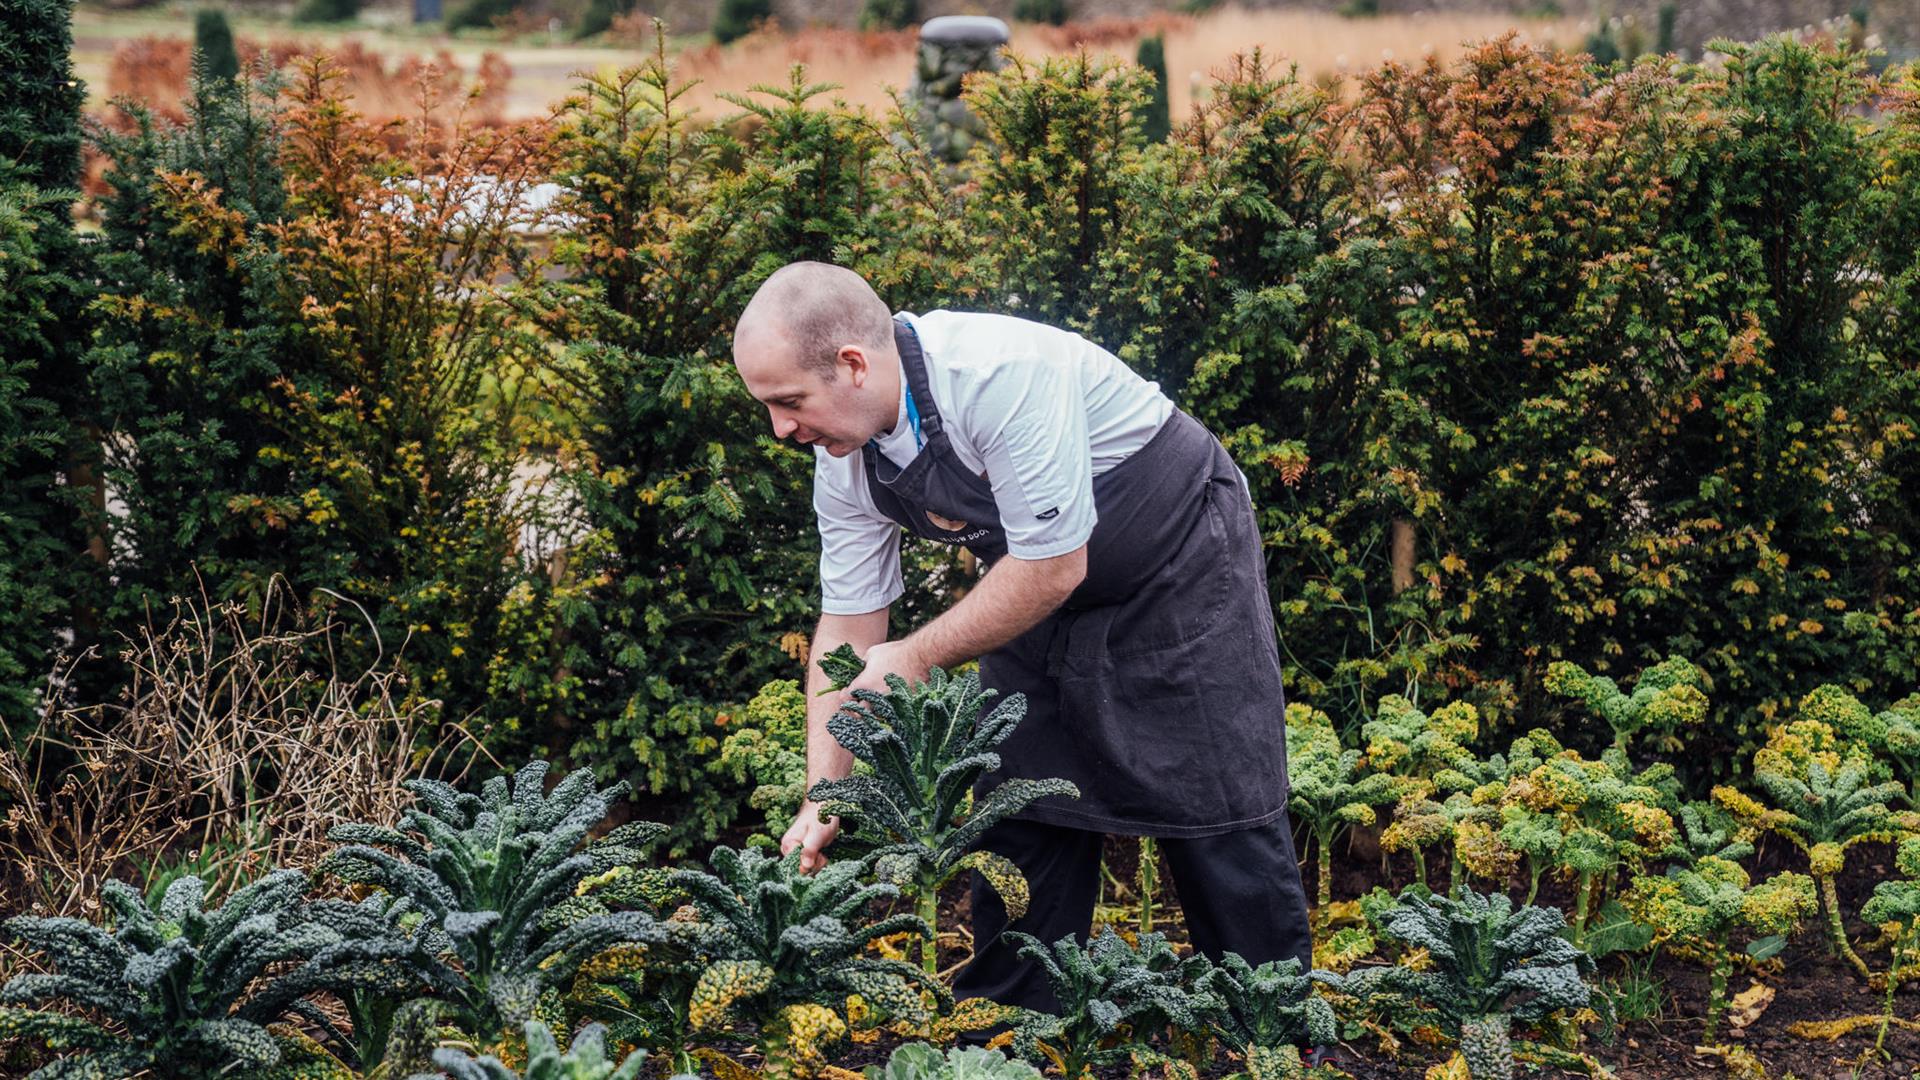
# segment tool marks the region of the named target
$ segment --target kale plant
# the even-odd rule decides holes
[[[1887,1030],[1893,1019],[1893,997],[1905,972],[1903,967],[1914,941],[1916,925],[1920,925],[1920,838],[1908,838],[1900,843],[1896,856],[1896,867],[1906,879],[1876,882],[1873,895],[1862,908],[1861,917],[1869,923],[1890,928],[1890,953],[1883,1007],[1875,1043],[1876,1051],[1882,1048]]]
[[[1314,838],[1317,863],[1317,907],[1324,910],[1331,902],[1331,848],[1339,836],[1354,825],[1373,825],[1376,819],[1375,807],[1395,801],[1395,779],[1379,772],[1360,776],[1360,750],[1342,748],[1330,718],[1325,713],[1296,702],[1286,708],[1287,773],[1290,783],[1289,805],[1295,819],[1306,822]]]
[[[1549,815],[1561,832],[1560,843],[1552,846],[1555,862],[1575,877],[1576,887],[1572,931],[1575,942],[1583,941],[1590,913],[1609,897],[1620,868],[1637,873],[1653,858],[1667,851],[1675,839],[1675,824],[1669,807],[1677,807],[1672,767],[1664,763],[1636,772],[1623,752],[1611,748],[1594,761],[1564,750],[1528,767],[1523,748],[1542,748],[1542,739],[1518,743],[1508,762],[1513,771],[1503,800],[1537,815]]]
[[[1329,1001],[1312,993],[1312,983],[1321,982],[1337,992],[1344,989],[1344,978],[1326,970],[1302,974],[1299,960],[1268,961],[1255,968],[1237,953],[1229,953],[1195,982],[1219,998],[1219,1006],[1208,1015],[1218,1040],[1245,1059],[1249,1080],[1293,1080],[1305,1074],[1299,1047],[1331,1045],[1337,1041],[1336,1018]]]
[[[1631,695],[1622,692],[1611,678],[1592,675],[1569,661],[1556,661],[1549,666],[1544,686],[1549,692],[1576,699],[1613,729],[1615,748],[1627,752],[1634,738],[1644,733],[1657,736],[1659,751],[1676,752],[1682,747],[1678,731],[1702,722],[1708,710],[1705,673],[1684,657],[1672,656],[1640,673]]]
[[[1668,848],[1667,856],[1685,865],[1696,865],[1701,859],[1711,856],[1734,862],[1746,859],[1754,853],[1754,827],[1735,821],[1724,807],[1710,802],[1690,802],[1680,806],[1677,818],[1680,827],[1674,843]]]
[[[806,793],[806,700],[796,680],[784,679],[767,682],[745,708],[732,716],[720,751],[719,764],[736,783],[753,783],[747,804],[763,813],[768,839],[778,837],[799,810]]]
[[[1709,968],[1709,989],[1704,1035],[1705,1042],[1712,1043],[1727,1005],[1727,982],[1733,968],[1729,940],[1736,928],[1761,936],[1789,934],[1816,906],[1812,883],[1806,876],[1785,871],[1756,886],[1739,864],[1712,854],[1699,858],[1692,868],[1674,868],[1665,876],[1647,876],[1635,879],[1622,900],[1638,920],[1653,928],[1656,942],[1678,942],[1703,959]]]
[[[818,663],[830,682],[828,692],[844,690],[864,671],[865,661],[856,653],[851,644],[843,643],[823,656]]]
[[[1210,966],[1205,956],[1180,957],[1162,933],[1139,934],[1137,947],[1113,931],[1100,932],[1083,947],[1070,934],[1049,946],[1028,934],[1009,931],[1002,936],[1023,956],[1038,964],[1060,1005],[1057,1015],[1026,1011],[1012,1023],[1014,1049],[1031,1060],[1049,1059],[1067,1080],[1081,1080],[1097,1068],[1140,1057],[1150,1032],[1171,1027],[1176,1034],[1201,1032],[1220,1005],[1217,995],[1198,981]]]
[[[1464,791],[1484,781],[1485,764],[1468,748],[1479,732],[1477,710],[1468,702],[1452,702],[1428,714],[1400,695],[1387,695],[1381,699],[1376,718],[1363,725],[1368,768],[1399,778],[1403,791]]]
[[[991,852],[969,850],[988,829],[1041,797],[1078,795],[1077,787],[1065,780],[1008,779],[973,800],[974,782],[1002,763],[994,748],[1007,738],[1026,715],[1025,698],[1015,694],[981,716],[992,691],[984,690],[974,673],[951,676],[934,667],[925,683],[912,685],[892,674],[885,694],[861,690],[827,722],[834,739],[871,770],[871,774],[818,782],[810,792],[823,817],[839,815],[843,829],[839,843],[870,855],[878,878],[899,886],[929,927],[936,926],[939,887],[956,873],[969,868],[978,871],[1004,901],[1010,919],[1020,918],[1027,905],[1027,882],[1010,860]],[[937,971],[937,931],[922,944],[923,967],[930,975]]]
[[[1411,886],[1402,891],[1399,904],[1379,917],[1382,931],[1412,949],[1425,949],[1431,963],[1422,971],[1403,966],[1366,968],[1348,977],[1349,990],[1364,999],[1384,991],[1420,1001],[1432,1010],[1443,1031],[1459,1040],[1462,1057],[1473,1080],[1510,1080],[1513,1072],[1512,1025],[1537,1023],[1561,1010],[1587,1007],[1592,992],[1583,977],[1595,968],[1590,956],[1560,936],[1567,923],[1557,908],[1514,907],[1505,895],[1484,896],[1468,890],[1455,897],[1436,896]]]
[[[666,919],[653,922],[653,935],[647,942],[615,945],[581,965],[567,994],[567,1003],[574,1012],[606,1025],[617,1043],[635,1045],[666,1056],[675,1074],[698,1072],[695,1049],[700,1036],[692,1022],[693,992],[715,956],[722,931],[711,923],[699,921],[696,908],[689,904]]]
[[[443,1048],[433,1053],[434,1064],[443,1071],[447,1080],[640,1080],[646,1054],[636,1051],[617,1065],[607,1056],[605,1027],[590,1023],[574,1037],[571,1047],[562,1052],[549,1026],[531,1019],[523,1027],[529,1062],[524,1072],[516,1072],[494,1057],[484,1056],[477,1059],[457,1049]],[[418,1074],[410,1080],[441,1080],[437,1074]]]
[[[1875,723],[1878,733],[1877,749],[1890,761],[1906,786],[1909,807],[1920,808],[1920,694],[1911,694],[1875,716]]]
[[[980,1047],[955,1047],[944,1051],[925,1042],[909,1042],[896,1048],[884,1067],[871,1064],[864,1069],[865,1080],[1042,1080],[1039,1071],[1023,1061],[1009,1059],[999,1051]]]
[[[192,876],[175,879],[154,908],[131,885],[109,880],[101,896],[115,916],[111,931],[76,918],[15,917],[6,923],[6,931],[50,959],[57,973],[18,975],[0,988],[0,1036],[40,1039],[55,1050],[78,1050],[33,1072],[34,1079],[126,1076],[145,1070],[182,1078],[269,1074],[287,1058],[288,1042],[266,1026],[286,1017],[316,1011],[305,995],[387,977],[379,971],[355,970],[336,947],[344,943],[340,930],[303,918],[307,878],[301,871],[283,869],[238,890],[216,909],[203,909],[204,881]],[[113,1024],[113,1031],[67,1013],[16,1005],[48,1005],[59,1000],[89,1010]]]
[[[1558,864],[1559,851],[1565,838],[1558,817],[1552,812],[1535,811],[1519,801],[1505,802],[1500,808],[1501,822],[1499,833],[1500,842],[1509,850],[1519,854],[1528,875],[1528,888],[1522,903],[1529,906],[1537,896],[1540,880],[1547,871]]]
[[[1887,769],[1905,785],[1904,799],[1909,808],[1920,808],[1920,694],[1912,695],[1875,714],[1844,688],[1828,684],[1816,688],[1800,700],[1795,719],[1825,723],[1843,738],[1856,743],[1875,754],[1876,779],[1880,778],[1878,769]]]
[[[651,915],[643,911],[593,914],[564,925],[549,916],[588,879],[640,861],[639,844],[658,834],[659,826],[643,822],[617,828],[599,841],[588,841],[588,831],[604,820],[623,783],[597,790],[590,769],[575,770],[545,794],[546,762],[534,761],[512,776],[488,779],[479,795],[462,793],[444,782],[420,779],[406,783],[418,802],[405,812],[399,829],[359,823],[335,827],[328,836],[348,843],[328,854],[321,866],[345,880],[376,887],[405,900],[437,930],[423,973],[438,995],[452,1005],[456,1024],[486,1039],[518,1031],[543,998],[570,984],[581,964],[614,945],[645,942],[656,936]]]
[[[898,888],[888,883],[862,884],[869,867],[862,859],[839,859],[809,877],[798,870],[799,852],[774,858],[754,849],[715,848],[709,862],[714,872],[676,870],[674,880],[689,894],[712,931],[708,945],[715,959],[696,980],[689,1005],[689,1020],[695,1031],[711,1031],[747,1021],[757,1027],[770,1078],[809,1077],[825,1066],[828,1048],[848,1035],[843,1013],[847,996],[856,994],[887,1016],[923,1024],[928,1018],[923,992],[932,994],[937,1004],[950,1004],[950,996],[939,982],[905,961],[869,955],[868,947],[877,939],[901,932],[931,933],[922,919],[906,913],[874,920],[869,913],[875,902],[897,898]]]
[[[1826,913],[1825,925],[1831,945],[1864,979],[1872,976],[1846,936],[1835,880],[1844,867],[1846,851],[1863,842],[1894,842],[1915,826],[1913,813],[1895,811],[1890,804],[1904,795],[1899,781],[1872,782],[1872,760],[1855,746],[1842,742],[1824,722],[1802,719],[1776,730],[1755,757],[1753,780],[1771,800],[1771,807],[1726,785],[1714,788],[1713,798],[1743,824],[1782,836],[1805,854]]]
[[[1466,872],[1503,881],[1518,863],[1519,854],[1506,847],[1495,827],[1501,820],[1498,801],[1504,790],[1498,785],[1483,785],[1471,791],[1453,791],[1438,801],[1424,788],[1408,791],[1395,806],[1394,819],[1381,834],[1381,850],[1389,852],[1408,852],[1412,857],[1418,885],[1427,886],[1426,848],[1446,843],[1453,855],[1449,862],[1449,891],[1462,889]]]

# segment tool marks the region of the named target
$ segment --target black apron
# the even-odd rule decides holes
[[[1025,694],[1028,716],[999,748],[1003,767],[982,777],[977,792],[1013,777],[1064,778],[1079,786],[1080,799],[1040,799],[1018,818],[1126,835],[1185,838],[1213,835],[1263,825],[1285,813],[1287,797],[1283,691],[1259,534],[1241,475],[1228,454],[1202,425],[1177,408],[1146,445],[1092,482],[1098,521],[1087,545],[1087,577],[1058,611],[981,661],[981,681],[1002,695]],[[916,332],[903,320],[895,320],[894,336],[921,424],[922,450],[903,470],[867,443],[862,452],[869,491],[878,510],[919,537],[966,547],[989,565],[1008,550],[989,482],[959,461],[944,429]]]

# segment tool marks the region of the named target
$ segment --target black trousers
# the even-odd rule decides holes
[[[1160,839],[1193,947],[1217,961],[1224,952],[1234,951],[1255,966],[1269,960],[1299,957],[1303,970],[1310,968],[1312,943],[1307,904],[1286,813],[1267,825],[1203,838]],[[1040,970],[1001,935],[1007,929],[1028,933],[1049,945],[1070,933],[1086,942],[1098,891],[1102,833],[1011,819],[986,832],[978,846],[1007,857],[1026,875],[1032,897],[1027,913],[1009,927],[1006,910],[997,894],[975,874],[970,895],[975,956],[954,981],[955,999],[981,997],[1050,1013],[1059,1010],[1052,989]]]

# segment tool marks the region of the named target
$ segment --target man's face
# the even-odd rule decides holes
[[[861,392],[870,373],[863,357],[850,358],[844,354],[827,379],[817,370],[793,362],[783,343],[767,342],[757,337],[736,341],[735,363],[750,393],[767,408],[774,435],[811,446],[820,446],[833,457],[843,457],[859,449],[877,431],[864,416],[864,396]]]

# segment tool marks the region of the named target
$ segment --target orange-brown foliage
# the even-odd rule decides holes
[[[341,72],[341,88],[362,115],[377,121],[411,114],[419,101],[418,84],[431,69],[450,75],[458,84],[449,88],[455,96],[474,95],[467,106],[469,121],[492,126],[502,123],[512,68],[498,53],[486,52],[468,80],[449,51],[440,49],[431,59],[423,56],[389,57],[352,38],[325,49],[294,41],[257,42],[242,38],[235,43],[243,64],[251,69],[264,58],[269,67],[283,68],[298,57],[325,54]],[[109,98],[136,101],[158,116],[177,120],[184,118],[183,105],[189,90],[192,42],[185,38],[142,37],[123,42],[114,51],[106,82]]]
[[[1130,57],[1140,40],[1153,35],[1189,31],[1195,22],[1192,16],[1161,12],[1138,18],[1105,18],[1080,22],[1071,22],[1060,26],[1040,25],[1024,28],[1049,52],[1065,53],[1083,48],[1113,50],[1121,45]]]
[[[326,48],[285,40],[263,43],[240,38],[235,46],[245,68],[285,69],[300,59],[324,57],[332,74],[328,82],[353,103],[356,113],[377,125],[403,117],[416,117],[424,107],[439,112],[447,103],[456,106],[466,127],[497,128],[508,123],[508,96],[513,69],[499,53],[485,52],[469,77],[446,49],[429,59],[422,56],[388,57],[351,38]],[[189,39],[146,36],[122,42],[114,51],[106,82],[109,99],[116,103],[93,118],[113,131],[130,132],[134,121],[118,103],[136,103],[158,118],[178,122],[185,119],[184,105],[189,91],[192,43]],[[89,146],[83,165],[82,191],[95,196],[105,193],[105,159]],[[434,126],[384,126],[382,139],[392,148]]]

